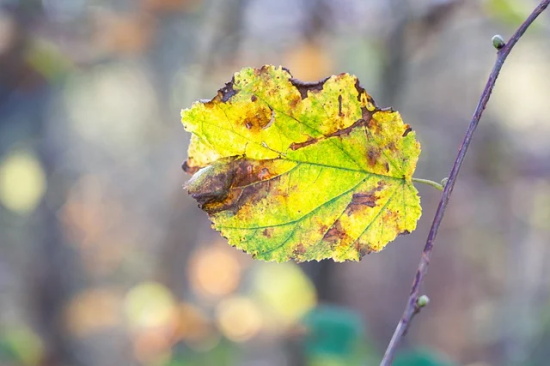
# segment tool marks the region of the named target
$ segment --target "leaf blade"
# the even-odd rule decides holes
[[[346,74],[332,76],[318,83],[302,83],[293,79],[287,69],[265,66],[260,69],[242,69],[210,102],[195,104],[190,109],[182,111],[182,122],[187,130],[193,133],[187,161],[183,169],[195,174],[188,184],[189,192],[210,216],[215,227],[235,246],[261,259],[280,261],[291,259],[301,261],[331,258],[337,261],[358,260],[366,253],[380,250],[398,235],[413,231],[421,212],[418,194],[411,181],[420,151],[420,146],[409,126],[403,123],[398,112],[379,109],[353,76]]]

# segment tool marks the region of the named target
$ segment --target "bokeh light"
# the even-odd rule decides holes
[[[192,348],[200,350],[206,350],[215,346],[219,341],[219,337],[206,313],[199,307],[193,304],[185,302],[183,302],[178,305],[177,314],[178,318],[176,332],[176,336],[187,343]]]
[[[151,118],[158,113],[154,92],[150,81],[142,68],[135,64],[119,62],[106,64],[86,73],[75,74],[66,85],[64,91],[64,100],[68,114],[72,120],[71,131],[99,149],[106,149],[112,154],[118,154],[117,159],[131,162],[135,159],[144,141],[151,136],[146,134]],[[125,103],[120,103],[122,97]]]
[[[77,337],[83,337],[97,332],[104,331],[117,326],[121,323],[123,292],[108,288],[92,288],[79,293],[73,297],[65,309],[64,314],[66,323],[69,330]]]
[[[294,263],[289,262],[287,263],[263,263],[255,268],[253,280],[253,287],[254,295],[265,309],[269,326],[275,329],[283,330],[287,327],[296,323],[307,312],[316,305],[316,292],[314,286],[300,268]]]
[[[58,216],[63,224],[63,228],[65,235],[73,246],[78,250],[85,270],[92,275],[99,277],[104,276],[117,270],[124,261],[133,258],[127,255],[128,247],[138,241],[136,232],[132,235],[126,234],[126,227],[133,219],[133,212],[129,211],[122,203],[107,190],[105,184],[105,177],[91,174],[81,176],[69,190],[65,203],[59,211]]]
[[[191,259],[189,276],[193,287],[198,294],[207,298],[213,298],[225,296],[235,291],[240,281],[242,268],[241,265],[235,257],[236,252],[224,246],[220,245],[214,245],[196,251]]]
[[[135,332],[133,336],[133,352],[136,359],[141,362],[147,364],[163,364],[171,358],[171,347],[173,344],[173,339],[170,333],[166,333],[165,328],[152,328],[148,329],[145,329]]]
[[[45,193],[46,187],[46,178],[43,168],[36,155],[30,151],[22,150],[15,150],[4,158],[0,163],[0,202],[9,209],[19,214],[26,214],[33,211],[37,206]]]
[[[285,61],[284,63],[292,73],[295,78],[306,81],[317,81],[329,75],[333,65],[330,57],[326,50],[321,47],[317,44],[305,43],[290,50],[285,56]]]
[[[176,302],[171,292],[163,285],[157,282],[144,282],[134,287],[128,292],[124,301],[124,306],[127,319],[131,326],[137,328],[159,327],[171,322],[174,320],[176,308]]]
[[[140,361],[147,364],[152,363],[161,363],[170,359],[171,351],[171,347],[177,340],[178,316],[177,303],[173,295],[167,287],[157,282],[148,281],[139,284],[130,289],[126,295],[124,302],[124,307],[128,323],[130,327],[133,349],[135,358]]]
[[[243,342],[248,340],[257,334],[260,330],[263,324],[263,317],[257,305],[252,299],[244,297],[229,297],[218,304],[216,311],[216,320],[219,328],[224,336],[233,341],[238,342]]]

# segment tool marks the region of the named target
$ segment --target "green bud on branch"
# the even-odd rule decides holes
[[[430,301],[429,297],[426,295],[422,295],[420,296],[419,296],[416,303],[417,303],[417,307],[420,308],[424,307],[428,305]]]
[[[492,38],[492,43],[494,47],[498,50],[502,49],[505,45],[505,42],[501,35],[494,35]]]

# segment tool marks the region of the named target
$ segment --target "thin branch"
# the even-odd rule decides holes
[[[444,189],[429,233],[427,239],[413,283],[406,307],[400,320],[389,343],[384,356],[379,366],[387,366],[391,365],[396,349],[409,328],[412,319],[419,309],[417,304],[420,288],[426,274],[435,240],[439,227],[444,215],[447,205],[465,156],[476,128],[490,98],[494,86],[504,62],[514,46],[533,22],[550,4],[550,0],[543,0],[520,26],[505,45],[498,50],[496,60],[466,133]]]

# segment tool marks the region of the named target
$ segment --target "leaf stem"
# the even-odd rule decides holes
[[[439,190],[439,191],[443,191],[444,190],[444,186],[441,184],[437,182],[431,180],[418,178],[413,177],[412,180],[414,182],[425,184],[429,185]]]
[[[389,343],[380,366],[387,366],[391,365],[396,349],[405,335],[415,314],[418,313],[417,302],[421,285],[427,272],[434,243],[440,225],[442,220],[451,194],[455,185],[459,171],[471,141],[473,135],[489,100],[494,86],[504,62],[514,46],[533,22],[550,4],[550,0],[542,0],[539,4],[527,18],[519,27],[504,46],[497,51],[497,57],[465,135],[461,146],[451,170],[447,184],[445,186],[426,241],[414,279],[411,290],[405,309]]]

